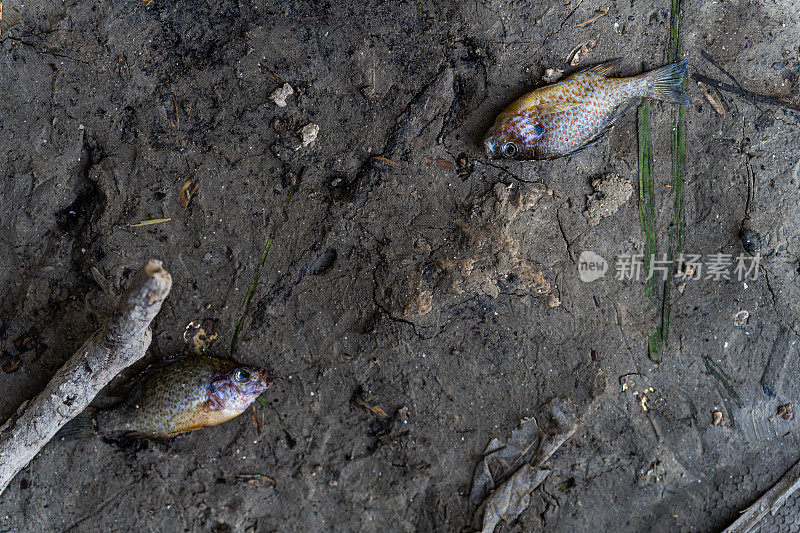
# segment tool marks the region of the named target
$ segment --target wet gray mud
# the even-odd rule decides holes
[[[198,350],[269,368],[276,378],[265,403],[228,423],[161,442],[127,444],[96,439],[49,444],[0,497],[0,531],[93,531],[101,528],[176,531],[459,531],[473,524],[469,495],[474,470],[491,438],[503,439],[552,398],[570,399],[582,415],[582,426],[547,462],[552,472],[532,494],[529,508],[502,530],[721,530],[800,458],[796,419],[778,409],[799,399],[800,114],[722,92],[725,116],[716,112],[692,79],[688,83],[685,251],[694,254],[762,254],[755,279],[697,279],[673,284],[668,340],[660,366],[647,359],[647,336],[661,321],[660,309],[645,294],[645,281],[615,278],[615,258],[644,251],[638,204],[636,113],[632,110],[597,144],[573,156],[548,162],[487,162],[478,141],[499,110],[542,80],[546,68],[574,71],[609,58],[625,57],[617,72],[626,76],[666,62],[670,2],[341,2],[44,2],[4,2],[0,40],[0,281],[0,421],[33,396],[105,317],[146,258],[162,259],[175,283],[157,321],[147,363]],[[683,6],[683,46],[690,70],[732,84],[700,51],[724,66],[745,89],[797,103],[799,8],[790,2],[703,2]],[[665,252],[674,203],[670,181],[670,107],[653,103],[654,193],[658,249]],[[634,196],[591,226],[584,215],[594,180],[608,173],[632,180]],[[578,258],[591,250],[611,264],[605,276],[590,283],[579,278]],[[233,334],[256,269],[259,277],[234,347]],[[287,82],[294,90],[281,108],[269,97]],[[304,145],[299,130],[310,123],[320,126],[317,138]],[[570,51],[586,43],[577,66],[568,63]]]

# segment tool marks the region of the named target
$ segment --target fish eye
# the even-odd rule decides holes
[[[541,124],[536,124],[534,127],[534,133],[537,137],[542,135],[544,133],[545,129]]]
[[[235,371],[234,375],[234,379],[239,382],[244,382],[250,380],[251,374],[247,369],[240,368]]]
[[[503,145],[502,150],[503,155],[510,158],[515,156],[517,152],[517,147],[513,142],[509,142]]]

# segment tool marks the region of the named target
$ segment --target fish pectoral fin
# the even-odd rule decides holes
[[[540,116],[555,114],[570,110],[581,104],[579,102],[569,101],[556,101],[552,102],[548,102],[537,105],[537,114]]]
[[[610,60],[588,68],[580,72],[590,72],[600,74],[605,76],[606,75],[623,61],[624,58],[617,58]]]

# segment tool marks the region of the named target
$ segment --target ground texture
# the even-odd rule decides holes
[[[39,392],[56,370],[101,322],[144,259],[159,258],[173,275],[174,288],[156,321],[149,362],[199,350],[269,368],[277,379],[263,405],[226,424],[163,442],[131,444],[96,439],[48,445],[0,498],[0,531],[143,529],[170,531],[310,531],[463,530],[473,522],[468,499],[474,469],[491,438],[502,439],[554,396],[575,402],[584,423],[547,463],[553,472],[534,493],[528,510],[502,530],[721,530],[800,458],[797,419],[777,414],[779,406],[800,400],[798,337],[800,321],[800,114],[722,92],[723,116],[713,109],[694,80],[688,80],[685,251],[696,255],[762,253],[759,271],[752,281],[702,279],[673,284],[668,338],[660,366],[648,360],[647,335],[661,323],[662,311],[645,293],[645,281],[615,279],[613,258],[644,251],[638,197],[636,112],[630,111],[604,140],[576,155],[551,162],[487,162],[478,142],[498,111],[555,68],[570,72],[603,60],[624,56],[620,75],[665,63],[671,6],[665,1],[287,2],[46,2],[5,2],[0,38],[0,285],[0,421]],[[700,0],[683,6],[683,49],[691,70],[735,85],[700,53],[713,57],[747,89],[797,103],[799,8],[788,1],[741,2]],[[658,251],[665,251],[673,216],[669,107],[653,103],[654,206]],[[592,182],[610,173],[631,181],[634,193],[615,213],[587,221],[587,203],[598,201]],[[589,284],[580,280],[577,259],[588,249],[613,262],[609,274]],[[799,521],[794,498],[770,528]],[[236,342],[233,335],[256,270],[258,278]],[[298,131],[309,123],[320,126],[317,139],[304,146]],[[287,82],[294,90],[281,108],[269,96]]]

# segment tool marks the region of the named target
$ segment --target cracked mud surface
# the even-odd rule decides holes
[[[799,401],[800,231],[800,116],[780,108],[722,93],[728,113],[721,118],[690,79],[686,195],[686,253],[743,253],[742,226],[747,216],[748,246],[764,254],[757,280],[692,280],[673,294],[669,344],[658,367],[646,358],[647,333],[661,320],[640,283],[611,276],[584,284],[576,272],[579,254],[588,249],[608,259],[643,251],[636,196],[591,227],[584,215],[594,179],[612,172],[636,184],[636,113],[629,112],[601,142],[574,156],[550,162],[486,162],[478,142],[500,108],[539,82],[547,68],[573,70],[614,57],[626,57],[619,75],[664,63],[669,19],[668,2],[452,2],[372,3],[357,7],[315,2],[154,3],[5,2],[0,43],[0,348],[3,370],[0,421],[33,396],[103,319],[140,264],[149,256],[162,259],[174,278],[173,290],[155,323],[150,362],[193,350],[198,324],[211,353],[229,357],[234,328],[260,256],[272,239],[233,358],[269,368],[278,379],[266,396],[270,402],[228,423],[165,442],[126,444],[96,440],[49,444],[0,498],[0,531],[127,529],[241,531],[461,530],[471,523],[467,499],[476,463],[490,438],[504,436],[553,397],[571,398],[585,423],[549,461],[552,473],[534,493],[529,509],[503,530],[713,530],[723,528],[800,458],[797,421],[774,416],[778,406]],[[699,54],[706,50],[749,90],[798,103],[798,8],[787,2],[703,2],[684,6],[684,53],[693,71],[730,82]],[[669,107],[653,105],[653,140],[658,238],[663,248],[671,219]],[[708,369],[704,356],[724,371],[742,402],[737,404]],[[177,198],[188,177],[199,185],[187,208]],[[269,97],[286,82],[295,90],[281,108]],[[593,41],[580,65],[567,64],[569,51]],[[308,123],[320,126],[316,140],[302,147],[300,132]],[[275,482],[243,482],[245,474],[266,475]],[[733,322],[742,309],[750,314],[743,326]],[[607,6],[609,14],[577,28]],[[171,220],[144,226],[130,225],[163,217]],[[714,411],[723,412],[723,425],[712,425]]]

